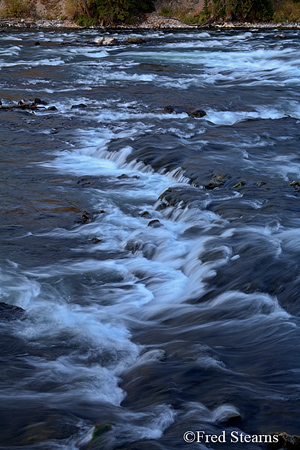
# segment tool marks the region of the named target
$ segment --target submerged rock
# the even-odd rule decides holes
[[[186,113],[189,117],[196,118],[200,118],[205,116],[206,114],[205,110],[199,109],[192,111],[188,108],[183,106],[175,105],[168,105],[164,107],[164,113],[171,114],[177,114]]]
[[[164,107],[164,113],[171,114],[176,114],[185,113],[189,114],[190,112],[191,111],[187,108],[183,106],[172,105],[168,105]]]
[[[91,240],[94,244],[98,244],[102,242],[102,240],[96,237],[92,238]]]
[[[220,174],[218,175],[217,175],[210,180],[208,184],[204,185],[205,188],[208,189],[212,190],[218,187],[220,187],[224,184],[226,176],[226,174]]]
[[[92,440],[93,440],[101,436],[102,434],[107,432],[111,430],[112,429],[112,425],[110,424],[103,424],[99,425],[96,425],[93,433]]]
[[[124,43],[126,44],[124,45],[138,44],[142,44],[146,42],[149,42],[149,39],[143,38],[134,38],[130,37],[126,39]]]
[[[151,218],[152,217],[151,214],[147,211],[143,211],[140,215],[141,217],[146,218]]]
[[[152,220],[149,222],[147,226],[150,227],[157,228],[162,226],[161,222],[157,219],[153,219],[155,220]]]
[[[41,98],[35,98],[33,103],[36,105],[48,105],[48,103],[44,100],[39,99]]]
[[[81,221],[78,221],[83,224],[84,224],[88,223],[92,221],[92,216],[89,212],[85,211],[83,211],[81,215]]]
[[[13,305],[7,304],[3,302],[0,302],[0,321],[8,321],[17,320],[23,318],[24,314],[25,314],[25,310],[20,307]]]
[[[267,182],[266,181],[262,181],[258,183],[257,186],[260,187],[261,187],[267,184]]]
[[[72,105],[71,109],[83,109],[87,108],[87,105],[86,105],[82,103],[78,104],[76,104]]]
[[[300,181],[294,181],[290,183],[289,182],[289,186],[295,187],[293,188],[297,190],[298,190],[298,189],[300,186]]]

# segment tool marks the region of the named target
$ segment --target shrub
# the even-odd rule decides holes
[[[76,24],[80,26],[85,27],[95,26],[97,23],[97,19],[95,18],[90,19],[85,15],[77,15],[75,19]]]
[[[153,0],[89,0],[88,5],[92,15],[95,15],[106,24],[110,24],[122,22],[130,22],[135,14],[140,13],[150,12],[154,10],[154,4]]]
[[[15,17],[17,18],[27,16],[29,12],[27,5],[23,0],[4,0],[4,8],[5,14],[9,17]]]
[[[268,20],[272,19],[274,14],[274,10],[273,5],[271,0],[212,0],[212,5],[213,13],[218,17],[226,17],[231,16],[234,18],[241,20]]]
[[[173,16],[177,13],[175,12],[169,7],[162,7],[159,13],[160,16],[166,17],[170,18],[171,17],[175,17]]]

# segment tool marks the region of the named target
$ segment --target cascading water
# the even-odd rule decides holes
[[[120,45],[106,49],[86,42],[99,34],[98,30],[64,31],[7,31],[0,34],[1,98],[3,105],[38,96],[58,110],[1,110],[1,152],[2,176],[0,288],[1,369],[1,412],[0,449],[158,449],[162,450],[221,448],[266,449],[274,432],[299,433],[299,253],[299,131],[300,109],[298,86],[300,74],[298,30],[288,30],[284,39],[275,39],[273,31],[134,32],[151,40],[141,45],[126,46],[122,41],[129,31],[116,32]],[[200,118],[190,117],[184,110],[205,109],[206,115]],[[179,114],[163,113],[166,105],[178,105]]]

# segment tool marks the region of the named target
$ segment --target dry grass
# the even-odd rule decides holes
[[[23,0],[3,0],[2,5],[2,13],[5,17],[12,18],[19,18],[28,16],[30,12],[26,2]]]
[[[186,2],[180,6],[173,8],[169,6],[162,6],[158,12],[159,15],[164,17],[171,18],[175,18],[179,19],[184,22],[190,24],[194,24],[204,22],[205,18],[203,14],[203,8],[198,6],[194,7],[191,4],[187,5]]]
[[[275,5],[275,9],[274,20],[277,22],[300,22],[300,2],[297,2],[293,0],[286,0]]]

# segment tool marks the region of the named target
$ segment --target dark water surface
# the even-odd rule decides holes
[[[0,99],[4,105],[38,97],[57,107],[56,111],[1,110],[1,219],[0,302],[0,307],[1,392],[0,449],[125,449],[154,450],[197,449],[267,449],[265,442],[243,442],[243,435],[269,435],[279,430],[300,435],[300,354],[299,350],[300,276],[300,156],[300,48],[299,31],[288,30],[284,39],[274,38],[275,31],[133,32],[129,36],[150,38],[146,44],[127,46],[121,42],[130,32],[115,33],[121,44],[107,49],[86,42],[100,34],[97,30],[71,31],[8,31],[0,33]],[[183,435],[187,430],[227,437],[225,443],[184,442]],[[202,118],[190,117],[187,113],[169,114],[163,112],[167,104],[208,113]],[[231,431],[240,438],[238,443],[229,441]],[[86,108],[71,108],[82,103]]]

